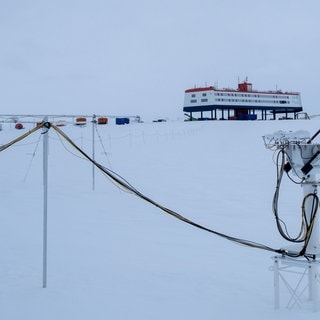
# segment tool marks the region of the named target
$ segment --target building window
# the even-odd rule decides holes
[[[192,94],[191,97],[194,98],[197,96],[194,94]]]
[[[201,102],[208,102],[208,99],[206,98],[202,99],[201,98]]]
[[[190,102],[192,103],[196,103],[197,101],[197,99],[191,99]]]

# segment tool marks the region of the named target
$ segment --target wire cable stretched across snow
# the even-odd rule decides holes
[[[46,124],[44,123],[42,123],[40,124],[29,131],[20,136],[19,137],[4,145],[0,146],[0,152],[5,150],[10,147],[16,143],[21,141],[27,137],[41,128]]]
[[[160,204],[139,191],[127,181],[119,175],[113,171],[105,167],[98,163],[94,160],[74,143],[66,134],[55,125],[50,126],[69,143],[80,153],[88,160],[92,163],[98,168],[119,187],[124,190],[135,195],[144,200],[157,207],[168,214],[186,223],[205,231],[209,232],[233,242],[250,247],[269,251],[284,254],[284,251],[281,249],[275,249],[270,247],[253,241],[242,239],[227,235],[209,228],[201,225],[193,221],[170,209]]]

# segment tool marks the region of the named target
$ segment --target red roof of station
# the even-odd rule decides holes
[[[211,91],[230,92],[241,92],[260,93],[266,93],[270,94],[274,93],[279,94],[288,94],[299,95],[299,93],[297,92],[282,92],[281,90],[273,91],[272,90],[268,91],[264,91],[252,90],[252,83],[247,82],[243,82],[238,84],[238,89],[218,89],[212,86],[201,87],[197,87],[185,90],[185,93],[201,92],[206,91]]]

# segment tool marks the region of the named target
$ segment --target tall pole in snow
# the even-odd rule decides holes
[[[47,288],[47,207],[48,187],[48,134],[49,128],[45,126],[44,126],[42,131],[43,137],[43,288]],[[44,120],[45,124],[48,120],[48,116],[45,116]]]
[[[95,131],[96,119],[96,115],[93,115],[92,122],[92,159],[95,160]],[[95,188],[95,166],[96,165],[92,164],[92,189],[94,192]]]

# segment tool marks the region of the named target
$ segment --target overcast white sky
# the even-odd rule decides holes
[[[1,41],[0,60],[0,97],[1,113],[68,113],[140,115],[144,118],[168,117],[172,119],[182,117],[184,90],[195,85],[217,85],[221,87],[236,87],[238,81],[246,78],[253,83],[254,89],[265,90],[278,89],[301,92],[304,109],[310,113],[320,113],[319,104],[316,100],[319,91],[320,27],[320,1],[316,0],[175,0],[51,0],[0,0],[0,37]]]

